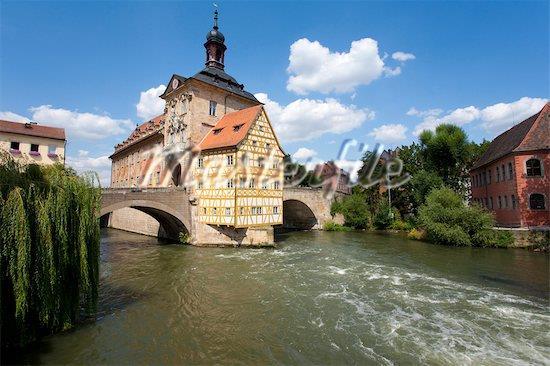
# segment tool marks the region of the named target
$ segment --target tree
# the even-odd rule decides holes
[[[469,156],[470,148],[467,136],[463,129],[457,126],[450,124],[443,124],[436,127],[435,133],[431,131],[423,131],[420,136],[420,141],[427,170],[433,170],[443,179],[444,183],[458,192],[465,195],[469,164],[471,160]]]

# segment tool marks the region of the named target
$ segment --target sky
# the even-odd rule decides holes
[[[549,2],[477,1],[446,2],[238,2],[218,1],[220,30],[226,37],[225,70],[263,102],[285,151],[301,162],[336,159],[343,140],[354,139],[371,147],[378,143],[390,148],[416,141],[420,131],[434,128],[441,123],[453,123],[463,127],[473,141],[490,139],[540,110],[549,97]],[[0,9],[0,119],[20,121],[33,120],[41,124],[65,127],[67,135],[67,163],[80,171],[92,169],[99,172],[105,184],[109,181],[111,153],[115,144],[125,139],[136,125],[162,112],[164,103],[158,98],[173,73],[189,77],[203,68],[205,35],[212,27],[213,2],[143,1],[43,2],[1,1]]]

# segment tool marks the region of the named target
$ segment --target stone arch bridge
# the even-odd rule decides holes
[[[110,188],[102,190],[100,217],[102,227],[109,226],[110,217],[114,211],[125,208],[132,208],[140,211],[152,217],[159,223],[158,236],[167,238],[176,239],[181,231],[193,235],[193,231],[198,227],[194,219],[196,206],[195,201],[184,188],[146,188],[142,189],[130,188]],[[297,187],[295,188],[285,188],[283,192],[283,228],[304,230],[315,229],[321,229],[327,220],[331,220],[330,207],[334,198],[326,199],[321,188],[307,188]],[[140,232],[137,227],[135,232]]]

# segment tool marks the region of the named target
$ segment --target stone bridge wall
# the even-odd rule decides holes
[[[284,226],[291,229],[322,229],[325,222],[333,220],[330,211],[331,205],[333,201],[344,195],[340,193],[336,193],[332,198],[325,198],[322,188],[297,187],[295,188],[285,188],[283,192],[283,200],[284,206],[283,210]]]

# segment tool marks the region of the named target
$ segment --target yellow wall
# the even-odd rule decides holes
[[[58,162],[64,164],[65,152],[65,141],[54,139],[17,134],[0,132],[0,150],[6,151],[18,161],[25,163],[32,163],[46,165],[54,164]],[[20,143],[20,149],[21,154],[16,154],[10,153],[10,142],[15,141]],[[39,146],[38,151],[41,156],[31,156],[30,154],[31,144],[38,144]],[[52,158],[48,156],[48,146],[51,145],[55,146],[55,153],[59,156],[56,158]]]

